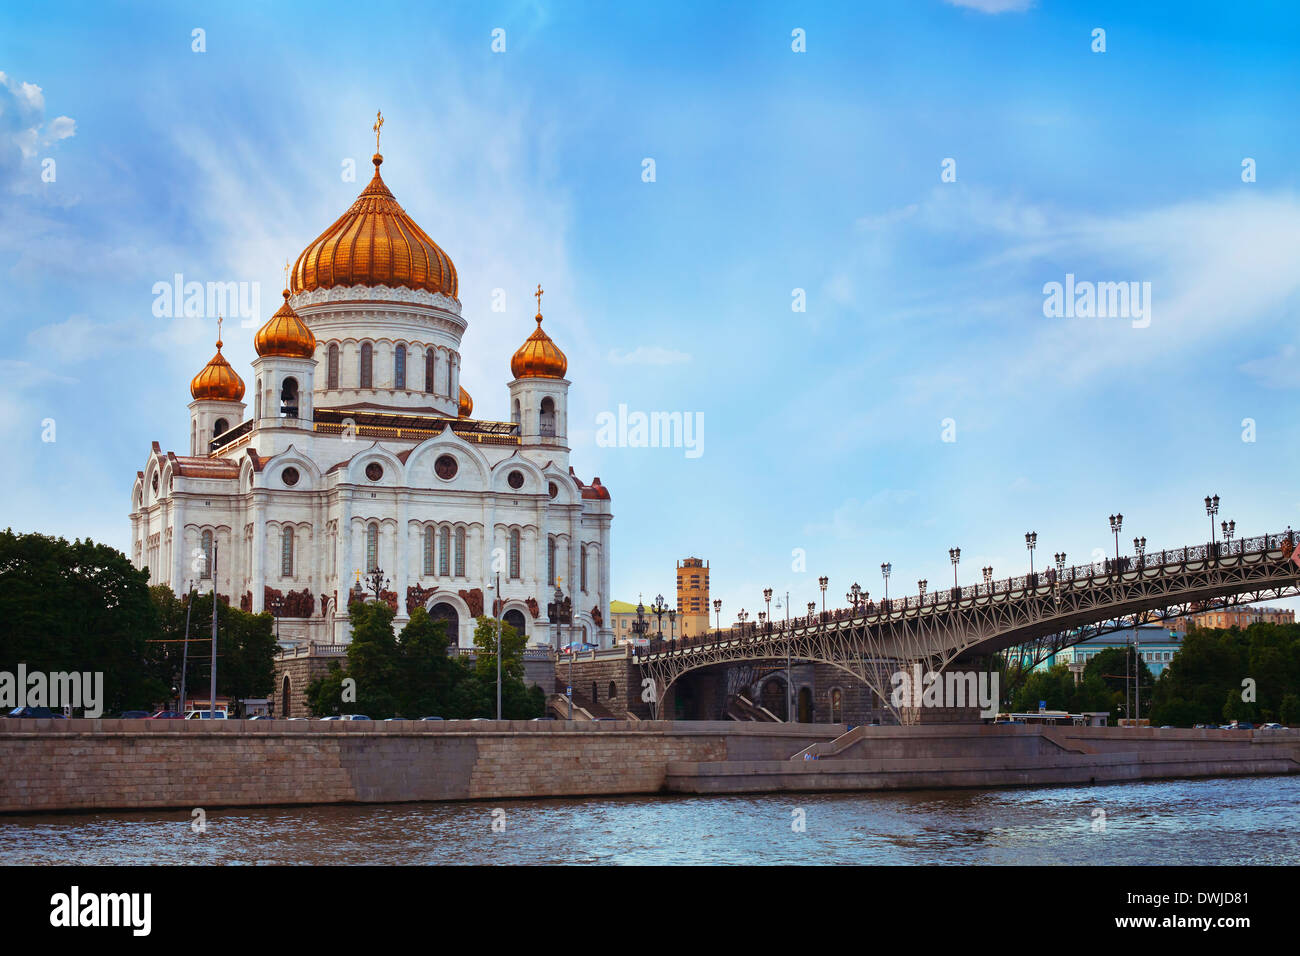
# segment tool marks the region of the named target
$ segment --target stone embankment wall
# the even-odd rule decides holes
[[[58,720],[0,719],[0,813],[134,808],[242,806],[510,798],[645,793],[662,791],[670,761],[707,762],[735,759],[783,759],[815,742],[833,739],[843,726],[652,722],[410,721],[298,721]]]

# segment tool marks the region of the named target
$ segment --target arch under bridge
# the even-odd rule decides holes
[[[653,680],[656,700],[663,701],[672,685],[686,673],[705,667],[790,659],[828,664],[849,673],[889,703],[892,673],[917,665],[938,673],[960,658],[976,658],[1019,646],[1034,664],[1063,649],[1096,636],[1140,624],[1199,613],[1206,610],[1300,594],[1300,567],[1294,532],[1281,533],[1150,553],[1080,566],[1052,568],[1036,574],[859,605],[778,623],[746,624],[691,639],[654,641],[633,656],[643,677]]]

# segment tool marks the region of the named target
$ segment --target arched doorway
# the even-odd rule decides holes
[[[762,685],[760,696],[760,704],[783,721],[787,720],[787,698],[784,681],[778,678],[772,678]]]
[[[798,722],[803,723],[810,723],[813,721],[812,710],[812,694],[810,688],[804,687],[799,689],[797,700],[797,710]]]
[[[291,684],[289,676],[285,674],[282,682],[281,705],[281,718],[287,719],[291,716],[290,701]]]
[[[503,617],[503,622],[513,628],[517,635],[527,635],[526,621],[522,612],[517,609],[511,609],[506,611]]]
[[[429,611],[429,616],[434,622],[441,621],[446,622],[446,635],[449,647],[459,647],[459,615],[454,607],[446,603],[437,603]]]

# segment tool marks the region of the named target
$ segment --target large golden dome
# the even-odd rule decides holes
[[[563,379],[567,369],[567,358],[546,333],[541,329],[543,318],[540,312],[535,317],[538,326],[514,354],[511,361],[511,369],[515,378],[552,378]]]
[[[314,335],[289,304],[290,292],[286,288],[283,292],[284,302],[280,308],[256,333],[254,344],[259,356],[279,356],[303,358],[312,358],[316,343]]]
[[[222,342],[219,337],[216,343],[217,352],[207,364],[191,381],[191,395],[196,400],[213,400],[239,402],[245,393],[245,384],[221,354]]]
[[[458,282],[455,267],[445,252],[406,214],[382,180],[379,170],[383,157],[377,152],[373,158],[375,173],[373,179],[344,214],[301,253],[293,267],[290,288],[295,293],[318,289],[352,285],[405,287],[458,297]]]

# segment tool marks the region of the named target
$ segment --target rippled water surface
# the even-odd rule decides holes
[[[55,816],[0,817],[0,861],[9,864],[273,864],[694,863],[766,865],[851,863],[866,864],[1291,864],[1300,863],[1300,776],[1157,782],[1086,787],[844,794],[799,794],[703,797],[643,797],[222,810],[208,810],[206,833],[193,833],[190,812],[124,812]]]

